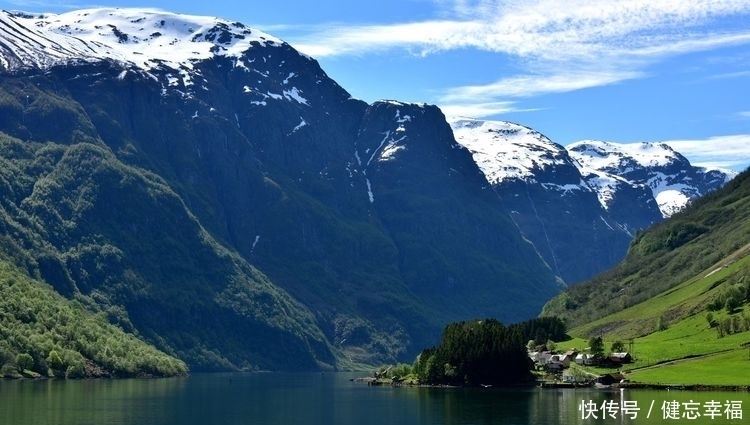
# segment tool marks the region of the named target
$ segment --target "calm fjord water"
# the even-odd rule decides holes
[[[749,393],[664,391],[605,391],[589,389],[545,390],[534,388],[510,390],[496,389],[458,389],[373,387],[349,381],[353,374],[224,374],[196,375],[186,378],[145,380],[29,381],[0,381],[0,425],[236,425],[273,425],[464,424],[547,425],[570,424],[743,424],[750,422],[750,398]],[[619,410],[624,400],[639,408],[635,419]],[[663,407],[671,406],[670,415],[678,419],[665,419]]]

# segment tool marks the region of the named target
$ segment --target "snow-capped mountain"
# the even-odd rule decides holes
[[[243,53],[255,45],[282,45],[281,40],[255,29],[251,29],[240,23],[209,17],[176,14],[154,9],[113,9],[88,9],[59,14],[36,15],[6,12],[0,13],[0,29],[3,34],[3,43],[0,47],[0,69],[11,70],[30,67],[45,68],[82,61],[92,62],[106,60],[122,62],[126,67],[134,67],[145,71],[167,67],[184,72],[192,69],[194,62],[217,56],[225,56],[240,59]],[[239,62],[237,66],[246,66]]]
[[[691,200],[719,187],[736,176],[736,172],[692,166],[688,160],[665,143],[618,143],[588,140],[574,143],[565,147],[555,143],[537,131],[521,125],[500,121],[486,121],[462,118],[455,118],[450,120],[457,141],[471,151],[475,160],[490,184],[499,184],[508,180],[524,180],[530,182],[548,183],[544,176],[554,176],[557,182],[562,171],[573,165],[579,170],[581,179],[568,169],[567,174],[571,181],[564,189],[571,190],[591,190],[596,191],[603,209],[609,209],[616,192],[625,185],[633,187],[646,186],[650,188],[663,216],[667,217],[684,208]]]
[[[693,166],[682,156],[664,144],[619,144],[599,142],[580,142],[565,148],[533,129],[509,122],[454,118],[449,120],[457,141],[468,149],[490,184],[505,203],[512,217],[549,263],[570,284],[592,276],[619,261],[636,232],[682,209],[689,201],[721,186],[734,175]]]
[[[448,119],[457,141],[471,151],[475,160],[490,184],[499,184],[507,180],[519,179],[546,183],[550,180],[564,180],[578,189],[582,187],[580,176],[570,167],[575,165],[565,148],[553,142],[542,134],[530,128],[509,122],[497,121],[487,121],[464,118]]]
[[[664,217],[668,217],[684,208],[691,200],[704,195],[709,191],[714,190],[733,178],[737,174],[731,171],[713,170],[692,166],[688,160],[665,143],[637,143],[627,144],[588,140],[579,142],[566,146],[571,156],[580,164],[582,173],[587,179],[602,195],[604,207],[608,206],[608,194],[612,192],[612,182],[625,180],[632,184],[641,184],[650,187]]]

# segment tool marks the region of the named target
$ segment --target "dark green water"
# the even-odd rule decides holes
[[[74,425],[167,424],[171,425],[238,424],[258,425],[273,424],[326,425],[410,424],[505,424],[509,425],[608,424],[750,424],[750,393],[629,390],[621,392],[588,389],[558,390],[441,389],[374,387],[348,381],[352,374],[221,374],[217,375],[197,375],[186,378],[150,380],[34,381],[0,381],[0,425]],[[623,402],[634,403],[640,410],[634,420],[622,411]],[[670,411],[679,419],[664,419],[664,407],[678,406]],[[603,419],[602,402],[609,412]],[[589,412],[587,420],[581,417]]]

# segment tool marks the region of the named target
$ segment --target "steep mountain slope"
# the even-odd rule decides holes
[[[729,182],[722,188],[695,201],[681,212],[637,235],[624,260],[616,267],[584,283],[571,287],[546,305],[543,314],[565,317],[571,326],[581,326],[648,300],[664,299],[679,285],[703,285],[705,278],[717,273],[740,259],[747,257],[750,240],[750,171],[745,171]],[[735,269],[732,276],[725,276],[691,295],[694,299],[677,299],[673,304],[666,304],[657,312],[669,321],[704,312],[707,305],[734,284],[746,282],[747,269]],[[653,331],[653,322],[647,327],[631,327],[636,335]],[[624,324],[621,320],[610,320],[605,325],[609,330]],[[637,320],[647,319],[642,313]],[[597,333],[599,328],[587,332]]]
[[[0,377],[51,376],[75,378],[90,377],[167,376],[184,375],[188,369],[183,362],[156,350],[120,328],[109,323],[103,315],[95,315],[87,311],[78,303],[68,301],[53,290],[50,286],[34,281],[16,268],[4,257],[0,261],[0,371]]]
[[[564,148],[538,132],[515,123],[454,118],[450,122],[457,141],[471,151],[475,160],[521,231],[533,242],[543,257],[567,283],[572,284],[589,278],[619,262],[636,232],[683,208],[687,202],[721,186],[734,175],[694,167],[683,157],[665,145],[638,144],[628,145],[599,142],[582,142]]]
[[[65,145],[52,142],[36,143],[0,135],[0,146],[3,174],[0,180],[2,191],[2,249],[33,276],[43,279],[63,295],[119,313],[110,318],[125,329],[133,330],[160,343],[159,347],[182,358],[196,368],[235,367],[253,367],[310,369],[322,364],[333,364],[333,356],[325,339],[308,310],[271,284],[245,261],[223,248],[204,230],[179,197],[161,178],[144,170],[121,163],[111,151],[92,140]],[[232,337],[243,332],[255,334],[258,338],[248,340],[238,347]],[[273,357],[267,355],[271,349],[280,353]],[[43,95],[37,92],[35,102]]]
[[[601,202],[599,193],[581,173],[577,163],[564,148],[534,130],[512,123],[459,119],[451,120],[456,140],[470,150],[495,192],[503,201],[503,206],[523,233],[532,241],[548,263],[568,283],[577,283],[614,264],[621,259],[635,231],[657,221],[660,216],[649,190],[643,186],[630,184],[625,180],[610,177],[618,183],[606,208]],[[607,208],[612,205],[628,205],[628,209]]]
[[[519,233],[467,151],[456,143],[442,113],[434,106],[381,102],[371,105],[354,99],[323,72],[315,61],[285,43],[237,23],[150,10],[98,9],[46,16],[0,13],[0,51],[5,71],[0,82],[0,130],[2,134],[2,249],[30,274],[50,282],[61,294],[119,312],[110,319],[187,362],[195,369],[244,368],[304,370],[411,359],[418,349],[435,340],[444,322],[479,316],[494,316],[509,322],[533,315],[560,287],[555,275]]]

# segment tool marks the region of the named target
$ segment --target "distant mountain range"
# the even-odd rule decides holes
[[[728,175],[698,169],[664,146],[648,146],[654,165],[626,151],[628,146],[590,142],[565,149],[538,133],[516,124],[446,119],[438,107],[387,101],[370,104],[355,99],[325,74],[316,61],[278,39],[235,22],[142,9],[90,9],[58,15],[0,14],[0,256],[29,276],[49,283],[61,294],[198,370],[232,369],[315,370],[410,360],[418,350],[436,340],[444,323],[476,317],[496,317],[506,322],[532,317],[568,284],[589,276],[622,258],[635,232],[673,212],[663,189],[679,189],[686,201],[724,183]],[[670,151],[675,161],[656,161]],[[21,343],[8,350],[24,351]]]
[[[449,119],[457,141],[471,151],[475,161],[486,176],[487,181],[502,200],[505,208],[527,238],[531,240],[548,263],[569,285],[588,278],[618,263],[637,232],[684,208],[690,201],[720,187],[737,174],[730,171],[711,170],[691,165],[688,160],[665,144],[642,143],[624,144],[596,141],[584,141],[563,147],[535,130],[514,123],[460,118]]]

